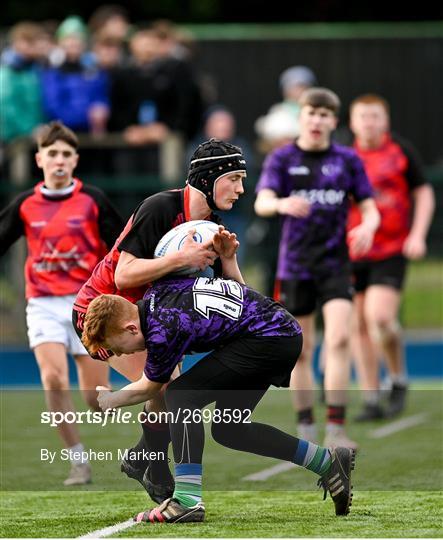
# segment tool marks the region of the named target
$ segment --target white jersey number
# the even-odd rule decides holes
[[[196,279],[193,286],[194,309],[208,319],[212,311],[228,317],[234,320],[239,320],[243,309],[243,290],[237,282],[229,280],[205,278],[201,277]]]

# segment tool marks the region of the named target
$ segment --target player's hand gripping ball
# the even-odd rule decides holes
[[[203,220],[194,220],[179,225],[169,231],[161,238],[156,247],[154,253],[155,258],[162,257],[170,253],[176,252],[182,249],[190,230],[195,230],[193,236],[193,240],[201,244],[205,244],[213,239],[214,234],[219,232],[219,226],[214,222]],[[192,276],[199,273],[200,269],[196,267],[186,267],[174,272],[174,274],[184,276]]]

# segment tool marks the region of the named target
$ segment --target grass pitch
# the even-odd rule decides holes
[[[316,489],[317,475],[297,468],[273,476],[266,481],[252,482],[244,480],[245,476],[276,465],[278,461],[225,449],[207,438],[204,462],[204,499],[207,510],[205,524],[155,525],[138,524],[113,536],[128,537],[381,537],[441,537],[443,528],[443,478],[442,395],[440,386],[423,384],[410,391],[408,406],[402,418],[420,415],[418,425],[377,438],[373,436],[373,429],[392,423],[387,421],[362,425],[349,423],[349,432],[361,445],[353,478],[354,500],[350,516],[337,518],[330,498],[322,502],[322,491]],[[62,483],[70,464],[57,459],[51,464],[40,461],[40,449],[61,450],[55,429],[40,423],[40,412],[45,410],[43,393],[39,391],[2,391],[1,464],[1,537],[75,537],[125,521],[137,512],[153,506],[138,484],[120,473],[117,459],[93,463],[94,483],[87,487],[63,488]],[[102,427],[88,424],[79,426],[85,446],[95,450],[111,450],[129,447],[138,437],[138,426],[133,424]],[[253,419],[270,423],[288,432],[294,432],[293,417],[287,391],[269,391],[257,409]],[[349,413],[350,419],[358,408],[358,396],[351,396],[353,404]],[[323,408],[318,405],[316,413],[320,420],[324,415]]]

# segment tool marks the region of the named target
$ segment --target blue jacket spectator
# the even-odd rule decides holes
[[[105,72],[93,69],[86,69],[79,63],[72,63],[66,62],[58,68],[47,69],[42,72],[43,102],[45,111],[49,119],[59,119],[67,126],[75,131],[84,132],[90,131],[91,125],[90,117],[92,109],[98,105],[108,109],[109,105],[108,88],[108,77]]]
[[[90,65],[85,54],[86,42],[86,30],[80,19],[76,17],[70,17],[62,23],[57,32],[59,44],[64,54],[64,58],[59,66],[46,69],[42,71],[42,88],[44,109],[49,119],[59,119],[67,126],[77,132],[95,131],[98,123],[102,132],[109,113],[109,80],[106,72]]]

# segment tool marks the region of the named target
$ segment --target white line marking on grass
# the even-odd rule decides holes
[[[376,439],[386,437],[397,432],[419,425],[425,422],[428,416],[427,412],[419,414],[401,419],[374,430],[369,433],[369,437]],[[283,472],[299,467],[295,464],[288,462],[284,462],[274,466],[246,476],[241,479],[244,481],[264,481]]]
[[[271,467],[255,473],[246,476],[241,479],[247,481],[264,481],[271,477],[281,473],[298,467],[296,464],[288,462],[283,462]]]
[[[424,423],[428,416],[427,412],[404,418],[394,422],[392,422],[384,426],[371,431],[369,434],[370,437],[376,439],[386,437],[392,434],[409,428]]]
[[[80,539],[101,538],[105,538],[113,534],[124,530],[129,528],[133,526],[137,523],[131,518],[126,521],[107,527],[88,533],[85,535],[78,537]]]

